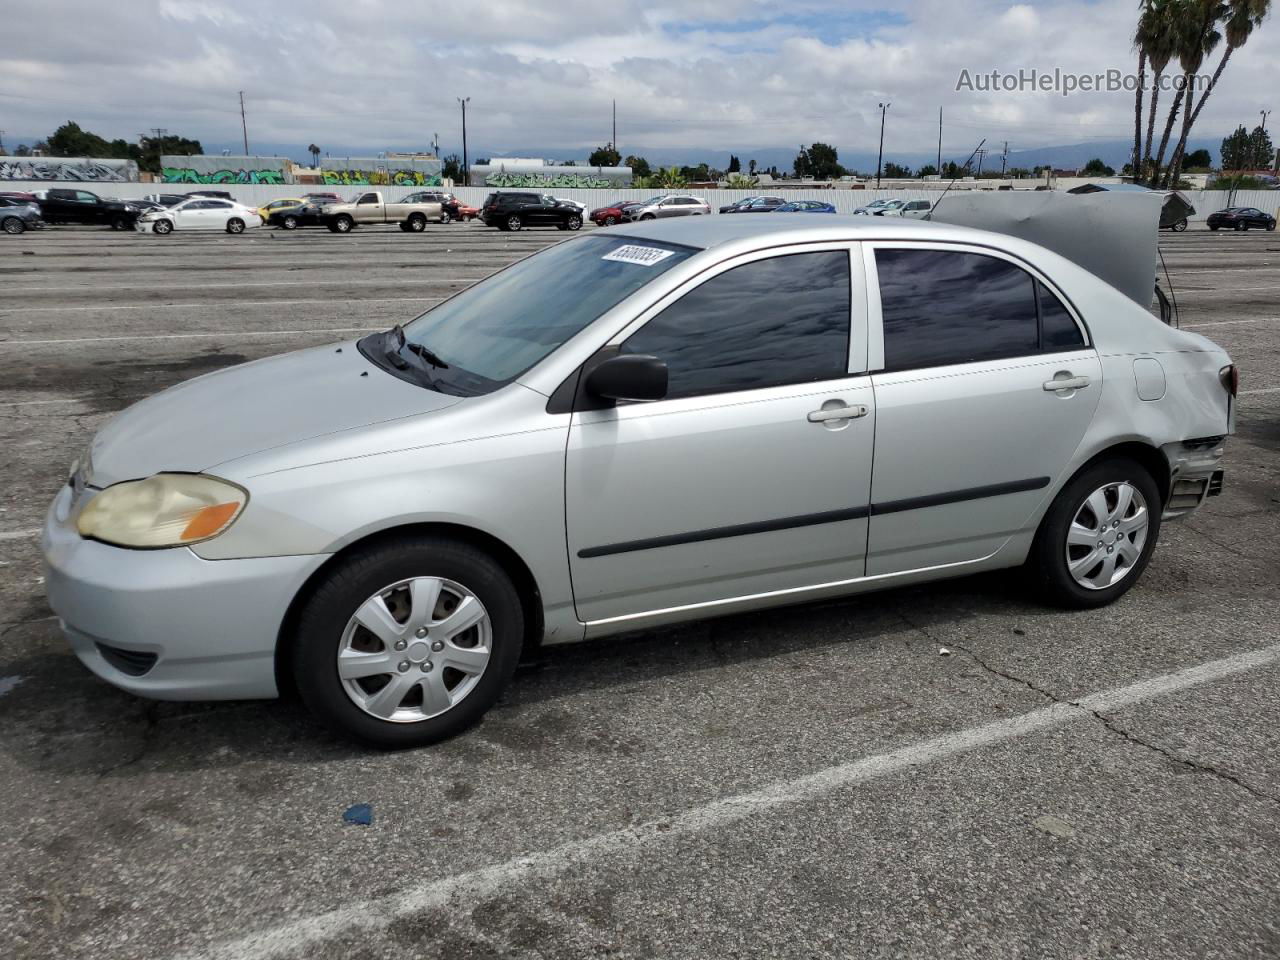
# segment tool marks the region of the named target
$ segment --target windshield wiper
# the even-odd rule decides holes
[[[404,332],[400,324],[397,324],[385,335],[390,338],[394,338],[394,345],[385,345],[383,351],[385,359],[398,369],[403,370],[409,369],[410,365],[401,355],[400,351],[406,341]]]
[[[433,367],[441,369],[447,369],[450,365],[428,348],[415,342],[406,342],[401,345],[422,358]]]

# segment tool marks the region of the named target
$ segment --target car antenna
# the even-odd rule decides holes
[[[924,220],[931,220],[933,215],[941,201],[961,175],[958,171],[943,193],[933,205],[929,212],[925,215]],[[971,154],[962,167],[957,170],[968,170],[974,158],[985,143],[985,138],[983,138]]]

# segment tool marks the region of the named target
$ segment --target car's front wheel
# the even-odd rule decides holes
[[[1159,536],[1162,508],[1159,489],[1149,472],[1133,459],[1117,458],[1096,463],[1078,474],[1059,492],[1041,524],[1027,564],[1042,597],[1057,605],[1075,608],[1101,607],[1114,601],[1130,589],[1145,570]]]
[[[352,229],[354,225],[354,221],[351,217],[344,215],[339,215],[332,223],[331,228],[334,232],[343,233],[349,233]]]
[[[1242,232],[1248,230],[1248,224],[1243,221],[1238,221],[1235,226],[1235,228],[1238,232]]]
[[[1209,229],[1214,232],[1216,232],[1219,228],[1219,226],[1214,224],[1210,224]]]
[[[418,214],[413,214],[406,220],[407,230],[411,232],[420,232],[424,231],[427,222],[425,216]]]
[[[166,235],[172,232],[173,228],[172,221],[161,219],[154,223],[152,228],[154,233],[162,235]]]
[[[126,230],[130,228],[130,223],[125,217],[115,217],[112,221],[111,225],[113,230]]]
[[[23,221],[16,217],[9,217],[4,219],[2,226],[5,233],[12,235],[17,235],[25,232],[25,225]]]
[[[640,219],[645,221],[652,220],[656,219],[655,215],[651,213],[646,213],[641,216]]]
[[[299,225],[297,217],[291,215],[287,215],[282,219],[281,224],[285,230],[293,230],[297,229]]]
[[[614,225],[618,223],[618,218],[614,216],[610,215],[604,218],[603,225],[606,226],[610,226]]]
[[[570,215],[565,222],[565,229],[572,231],[578,231],[582,226],[583,221],[580,215]]]
[[[335,730],[374,745],[392,748],[420,746],[452,736],[476,721],[500,696],[519,660],[525,625],[519,597],[509,575],[488,555],[467,543],[439,537],[414,536],[386,541],[350,557],[330,571],[313,590],[299,616],[292,661],[298,692],[311,711]]]
[[[451,222],[453,218],[450,212],[446,209],[442,207],[440,223],[447,224]]]

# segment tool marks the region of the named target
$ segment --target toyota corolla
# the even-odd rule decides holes
[[[1232,427],[1236,372],[1225,352],[1203,336],[1164,325],[1140,305],[1062,256],[1012,237],[948,225],[869,218],[703,217],[632,224],[558,243],[457,294],[401,328],[223,370],[179,385],[123,411],[93,438],[50,508],[43,536],[49,599],[75,652],[99,677],[141,696],[171,699],[271,698],[288,685],[330,726],[375,745],[414,746],[450,735],[480,717],[497,699],[524,649],[663,624],[1004,568],[1021,568],[1046,602],[1077,609],[1112,603],[1140,580],[1166,519],[1192,511],[1221,487],[1223,444]]]

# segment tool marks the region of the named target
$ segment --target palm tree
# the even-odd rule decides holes
[[[1165,70],[1175,51],[1176,35],[1175,28],[1176,0],[1144,0],[1134,42],[1145,54],[1152,71],[1152,80],[1145,143],[1138,154],[1142,161],[1134,163],[1135,182],[1141,182],[1151,163],[1151,153],[1161,82]],[[1142,70],[1140,63],[1136,112],[1140,120],[1142,96],[1144,92]]]
[[[1132,155],[1132,167],[1136,180],[1141,178],[1141,118],[1143,98],[1143,86],[1145,82],[1145,70],[1147,59],[1147,44],[1143,33],[1146,14],[1150,7],[1150,3],[1144,0],[1143,8],[1133,40],[1133,45],[1138,51],[1139,56],[1137,76],[1138,80],[1135,102],[1135,114],[1134,143]]]
[[[679,167],[674,166],[660,170],[655,178],[655,185],[662,188],[677,188],[685,186],[687,182],[685,178],[681,175]]]
[[[1195,95],[1194,81],[1206,58],[1216,47],[1223,37],[1216,25],[1228,12],[1228,6],[1220,0],[1193,0],[1186,24],[1186,32],[1181,34],[1183,41],[1179,44],[1178,55],[1180,64],[1183,70],[1184,88],[1186,94],[1180,138],[1161,182],[1165,188],[1177,183],[1171,179],[1181,162],[1181,155],[1191,128]]]
[[[307,149],[311,154],[313,158],[313,167],[318,165],[319,156],[321,149],[316,144],[312,143]]]
[[[1172,170],[1170,182],[1176,184],[1185,153],[1187,136],[1207,101],[1233,52],[1247,43],[1253,31],[1259,27],[1270,11],[1270,0],[1227,0],[1224,25],[1227,44],[1221,59],[1194,109],[1184,125],[1184,131],[1175,151],[1171,164]]]

